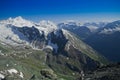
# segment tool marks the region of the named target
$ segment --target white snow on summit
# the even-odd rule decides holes
[[[39,22],[38,25],[40,25],[35,28],[37,28],[41,31],[44,31],[45,35],[49,35],[47,34],[57,29],[57,27],[53,22],[49,21],[48,21],[43,20]]]
[[[15,18],[11,18],[11,16],[9,19],[1,21],[0,24],[6,24],[4,25],[9,24],[19,27],[27,26],[30,27],[34,26],[34,23],[30,21],[24,19],[20,16],[19,16]]]
[[[0,21],[0,39],[1,41],[13,44],[15,44],[15,42],[23,43],[27,43],[26,40],[27,40],[23,33],[22,33],[17,30],[13,29],[13,26],[17,27],[21,27],[21,28],[26,26],[27,27],[32,27],[33,26],[38,29],[41,34],[42,30],[45,34],[45,36],[49,35],[47,34],[57,29],[57,27],[54,23],[50,21],[45,21],[45,20],[38,22],[40,23],[35,23],[28,20],[24,19],[20,16],[19,17],[13,18],[8,18],[10,19]],[[20,37],[18,35],[19,33]],[[22,39],[20,39],[21,36]],[[14,33],[15,32],[17,33]]]
[[[0,40],[9,44],[15,44],[14,40],[15,41],[21,43],[25,42],[19,38],[19,36],[12,31],[11,27],[7,26],[9,25],[5,26],[4,24],[0,24]],[[18,32],[16,33],[21,34],[21,38],[22,37],[25,39],[24,35],[22,33]]]

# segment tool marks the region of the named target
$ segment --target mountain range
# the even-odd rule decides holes
[[[1,63],[0,70],[0,79],[3,80],[15,80],[13,79],[28,80],[82,80],[83,75],[90,71],[97,69],[99,67],[107,65],[110,61],[106,60],[110,58],[102,52],[102,50],[98,50],[96,46],[98,42],[97,41],[94,45],[90,43],[92,43],[92,39],[96,40],[100,38],[94,39],[94,37],[92,37],[97,35],[95,34],[100,34],[99,38],[102,34],[106,35],[110,35],[114,33],[117,34],[116,39],[119,34],[119,21],[118,21],[111,23],[104,23],[102,22],[98,24],[92,23],[86,23],[83,25],[73,22],[65,23],[61,23],[57,24],[57,25],[50,21],[46,21],[44,20],[37,23],[24,19],[21,16],[14,18],[8,18],[10,19],[0,21],[0,65]],[[102,46],[98,48],[104,49],[102,47]],[[111,55],[107,55],[109,56],[113,55],[111,51]],[[108,46],[110,45],[105,44]],[[115,46],[116,48],[116,45],[111,46]],[[112,27],[107,27],[110,26]],[[118,33],[115,32],[117,31]]]
[[[79,23],[74,22],[74,24],[71,24],[71,22],[69,23],[62,23],[58,24],[59,27],[70,31],[71,32],[72,32],[78,36],[86,43],[92,47],[94,49],[103,55],[108,59],[113,62],[119,62],[120,60],[120,54],[119,56],[120,50],[120,44],[119,42],[120,38],[119,34],[120,36],[120,21],[118,20],[119,21],[107,22],[91,23],[86,23],[79,25],[77,24]]]

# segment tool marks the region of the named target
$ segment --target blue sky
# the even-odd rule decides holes
[[[48,20],[59,21],[71,19],[69,20],[82,20],[86,21],[93,20],[111,20],[120,19],[120,0],[0,0],[0,20],[3,19],[7,19],[5,18],[11,17],[22,16],[28,19],[35,20],[33,21],[38,21],[43,19]]]

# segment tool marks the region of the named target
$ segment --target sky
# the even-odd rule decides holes
[[[71,20],[88,21],[99,21],[116,20],[120,19],[120,0],[0,0],[0,20],[9,18],[10,17],[14,17],[21,16],[27,19],[34,20],[32,21],[46,20],[50,20],[58,22],[60,21],[67,20]]]

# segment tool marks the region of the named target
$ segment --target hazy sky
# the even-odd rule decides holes
[[[59,21],[71,19],[69,20],[76,20],[93,21],[100,20],[102,21],[107,20],[111,20],[120,19],[120,0],[0,0],[0,20],[3,19],[7,19],[5,18],[11,17],[22,16],[28,19],[35,20],[33,21],[38,21],[43,19],[48,20]]]

